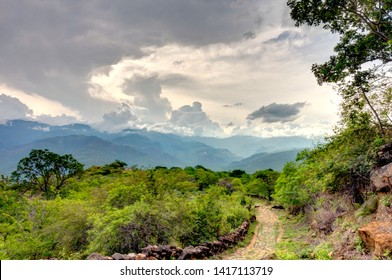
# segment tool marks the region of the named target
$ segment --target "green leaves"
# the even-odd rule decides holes
[[[342,106],[342,116],[351,115],[351,109],[360,112],[367,112],[372,116],[372,120],[378,125],[380,134],[386,137],[386,127],[392,125],[390,115],[391,111],[382,105],[386,100],[385,93],[391,89],[391,76],[387,73],[391,70],[392,54],[391,40],[392,36],[392,1],[388,0],[327,0],[323,1],[319,0],[289,0],[288,5],[291,9],[291,16],[298,26],[305,24],[313,26],[323,24],[324,28],[340,35],[340,39],[334,50],[335,54],[325,63],[312,65],[312,70],[319,84],[328,83],[336,84],[343,99]],[[343,117],[342,123],[347,124],[351,119]]]
[[[216,172],[200,167],[185,170],[180,168],[171,169],[157,168],[149,170],[134,169],[128,170],[116,162],[110,167],[110,172],[104,176],[101,168],[95,167],[89,169],[80,176],[69,178],[54,199],[48,201],[41,196],[32,197],[30,193],[21,194],[20,191],[8,187],[10,183],[4,178],[0,183],[0,257],[4,259],[45,259],[49,258],[72,259],[82,259],[92,252],[104,253],[110,255],[116,252],[125,253],[136,252],[149,244],[170,244],[184,247],[189,245],[213,240],[239,227],[244,220],[250,218],[250,213],[246,207],[252,203],[242,191],[241,180],[248,174],[232,174],[242,178],[231,178],[228,172]],[[46,163],[44,159],[58,160],[60,156],[44,151],[32,153],[31,160],[40,164],[32,165],[34,171],[38,166],[44,170],[38,174],[43,174],[55,166]],[[53,184],[57,178],[52,174],[50,188],[54,190]],[[272,170],[265,173],[259,173],[260,178],[269,174]],[[42,180],[41,175],[37,175],[38,181]],[[26,165],[30,161],[22,160]]]
[[[28,156],[20,160],[17,167],[17,170],[12,173],[12,180],[16,182],[19,186],[28,190],[38,190],[44,193],[48,196],[56,194],[68,178],[82,172],[83,170],[83,165],[73,158],[72,155],[67,154],[62,156],[49,151],[46,149],[44,150],[32,150]]]
[[[301,168],[301,165],[298,165],[292,162],[286,164],[281,174],[277,180],[275,188],[275,193],[273,197],[276,201],[284,206],[292,212],[296,207],[302,208],[310,202],[311,189],[307,186],[306,182],[307,178],[307,173],[303,173],[305,168]]]
[[[273,198],[292,212],[298,208],[303,209],[307,206],[313,207],[318,197],[325,193],[340,193],[351,196],[352,201],[362,202],[361,201],[368,191],[367,186],[369,186],[369,174],[374,165],[374,157],[376,153],[377,147],[384,143],[384,139],[378,138],[375,128],[369,125],[369,119],[363,118],[358,118],[355,125],[351,125],[342,130],[338,131],[324,143],[313,149],[309,150],[305,150],[298,154],[296,162],[287,163],[276,182]]]

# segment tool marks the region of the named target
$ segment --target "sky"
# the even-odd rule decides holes
[[[310,137],[329,134],[338,119],[339,98],[330,85],[319,86],[310,70],[312,64],[327,61],[338,38],[319,27],[295,27],[285,0],[113,0],[76,1],[72,0],[0,0],[0,124],[12,119],[34,120],[54,125],[85,123],[103,131],[119,131],[126,128],[141,128],[184,135],[224,137],[235,135],[253,135],[262,137],[298,135]]]

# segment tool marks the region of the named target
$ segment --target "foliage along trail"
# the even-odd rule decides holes
[[[222,254],[222,258],[226,260],[254,260],[267,259],[274,255],[276,246],[276,243],[280,242],[283,234],[283,229],[276,211],[269,206],[264,204],[256,204],[257,210],[256,219],[257,223],[256,227],[254,231],[254,235],[252,239],[249,244],[245,247],[237,249],[234,253]]]

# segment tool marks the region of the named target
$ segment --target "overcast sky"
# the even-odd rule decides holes
[[[94,0],[90,1],[0,0],[0,122],[10,119],[32,119],[52,124],[63,124],[76,122],[87,123],[102,130],[120,130],[126,128],[145,128],[188,135],[223,136],[242,134],[263,136],[288,135],[321,135],[329,132],[337,119],[338,98],[330,86],[318,86],[310,70],[312,64],[325,61],[332,54],[337,38],[320,28],[296,28],[290,19],[285,0]]]

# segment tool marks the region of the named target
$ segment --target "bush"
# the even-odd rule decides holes
[[[285,165],[283,170],[276,182],[275,188],[275,192],[272,196],[277,202],[283,204],[288,210],[292,211],[297,208],[302,208],[310,202],[311,195],[310,190],[306,185],[306,173],[303,167],[296,164],[296,163],[290,162]]]
[[[324,242],[324,243],[319,244],[314,250],[315,259],[320,260],[330,260],[332,259],[333,247],[332,243],[328,242]]]
[[[120,185],[116,187],[109,191],[109,194],[107,199],[107,203],[109,206],[121,209],[129,205],[131,205],[141,200],[142,196],[146,194],[146,186],[142,183],[141,183],[137,185]]]
[[[70,178],[55,198],[51,200],[44,200],[40,195],[33,198],[28,194],[22,195],[16,190],[12,189],[7,181],[0,181],[0,257],[4,259],[47,259],[51,258],[70,259],[81,259],[94,252],[110,255],[116,252],[122,253],[137,252],[147,245],[158,245],[167,244],[187,246],[215,240],[219,237],[239,227],[245,219],[249,219],[250,213],[246,207],[251,202],[242,192],[241,179],[228,177],[228,173],[218,173],[199,167],[194,170],[195,174],[191,175],[186,171],[179,168],[173,169],[158,168],[154,170],[123,170],[114,166],[117,171],[103,176],[98,168],[91,168],[79,177]],[[223,178],[221,187],[211,184]]]

